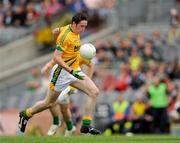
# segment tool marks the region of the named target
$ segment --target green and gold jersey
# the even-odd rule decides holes
[[[79,51],[80,47],[80,35],[73,32],[72,28],[71,30],[71,25],[66,25],[68,26],[60,27],[60,34],[58,36],[56,43],[56,49],[59,50],[63,52],[62,57],[62,58],[66,64],[72,68],[73,69],[78,69],[79,65],[80,53]]]

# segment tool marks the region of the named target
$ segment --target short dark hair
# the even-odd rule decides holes
[[[87,14],[83,12],[79,12],[75,14],[72,18],[72,23],[75,22],[77,24],[81,22],[79,21],[86,20],[87,21],[88,20],[87,15]]]

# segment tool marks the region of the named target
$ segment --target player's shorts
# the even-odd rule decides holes
[[[68,72],[62,68],[60,67],[56,64],[56,66],[55,64],[51,71],[51,76],[50,81],[51,79],[50,88],[50,89],[56,91],[56,92],[60,92],[64,90],[72,83],[77,80],[78,80],[78,79]],[[84,74],[83,71],[82,74]]]
[[[62,91],[58,98],[59,99],[57,99],[59,104],[68,104],[69,102],[69,96],[71,95],[68,94],[70,91],[71,90],[69,86],[64,90]]]

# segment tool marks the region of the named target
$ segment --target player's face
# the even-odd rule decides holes
[[[76,33],[80,34],[80,33],[84,32],[86,27],[87,27],[87,21],[86,20],[82,20],[80,23],[76,24],[75,28],[76,26]]]

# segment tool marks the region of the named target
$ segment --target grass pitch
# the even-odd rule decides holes
[[[124,136],[120,135],[122,136],[74,136],[66,138],[65,137],[57,136],[53,137],[43,136],[0,136],[0,143],[180,143],[180,136],[160,135],[136,135],[128,137],[129,136]]]

